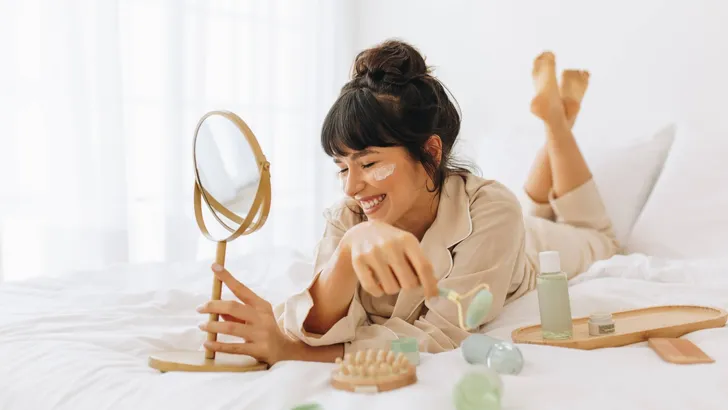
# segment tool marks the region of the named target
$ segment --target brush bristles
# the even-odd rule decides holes
[[[367,349],[366,351],[359,351],[354,355],[346,354],[343,360],[337,357],[336,362],[338,366],[338,374],[345,376],[353,376],[362,378],[377,378],[409,372],[410,364],[406,356],[402,353],[395,354],[393,351]]]

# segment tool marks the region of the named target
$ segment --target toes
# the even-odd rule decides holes
[[[538,62],[555,62],[555,55],[550,51],[544,51],[536,57],[535,61]]]
[[[575,70],[574,79],[582,83],[587,84],[589,80],[590,76],[589,72],[585,70]]]
[[[586,71],[570,69],[565,69],[562,73],[562,79],[567,81],[572,80],[578,80],[582,79],[583,73]]]
[[[534,60],[533,67],[533,74],[535,75],[541,71],[543,67],[551,66],[555,66],[555,57],[553,53],[549,51],[545,51],[537,56]]]
[[[589,85],[589,72],[585,70],[564,70],[561,76],[560,93],[563,99],[572,99],[578,102],[581,101]]]
[[[563,70],[562,75],[562,82],[574,82],[587,83],[590,77],[589,71],[585,70],[580,70],[566,69],[568,70]]]

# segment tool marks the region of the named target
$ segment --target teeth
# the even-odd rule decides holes
[[[386,195],[382,195],[370,201],[361,201],[362,207],[366,210],[367,210],[377,205],[384,199]]]

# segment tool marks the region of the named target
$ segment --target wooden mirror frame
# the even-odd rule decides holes
[[[225,266],[226,244],[242,235],[247,235],[258,230],[265,224],[270,210],[271,198],[270,166],[254,134],[247,124],[237,115],[229,111],[216,110],[206,113],[199,121],[195,129],[193,141],[193,159],[195,179],[194,190],[194,203],[195,217],[198,227],[206,238],[217,243],[215,262],[221,266]],[[236,214],[224,206],[203,187],[200,178],[200,174],[197,164],[196,146],[200,128],[210,116],[221,116],[233,123],[245,138],[253,153],[260,176],[256,193],[248,213],[244,218]],[[267,369],[267,365],[247,356],[233,355],[216,355],[214,351],[205,349],[203,358],[202,352],[165,352],[150,356],[149,365],[161,371],[210,371],[214,372],[231,371],[235,372]],[[225,238],[216,240],[210,233],[204,221],[202,210],[202,202],[204,202],[214,217],[231,234]],[[211,300],[220,300],[222,291],[222,282],[213,275],[213,282]],[[231,227],[221,219],[220,214],[239,225],[236,229]],[[207,341],[217,341],[217,333],[208,332]],[[209,321],[219,321],[219,315],[210,313]]]

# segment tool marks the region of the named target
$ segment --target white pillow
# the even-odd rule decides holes
[[[615,138],[604,138],[580,139],[579,144],[601,194],[607,210],[612,220],[617,238],[621,244],[625,243],[656,182],[674,139],[675,125],[668,125],[646,139],[630,139],[614,142]],[[507,138],[484,138],[478,151],[481,155],[475,159],[485,178],[498,180],[516,193],[522,199],[526,198],[523,187],[536,153],[544,141],[543,135],[530,135],[524,138],[512,135]]]
[[[612,222],[614,231],[618,241],[624,247],[636,222],[646,203],[660,175],[669,152],[674,140],[675,132],[675,125],[669,125],[659,131],[650,138],[642,141],[634,141],[619,147],[602,149],[596,146],[589,146],[585,148],[583,154],[590,168]]]
[[[627,244],[627,251],[668,258],[706,258],[725,257],[728,253],[728,139],[728,131],[705,131],[694,125],[679,124],[676,139],[661,176],[635,226]]]

